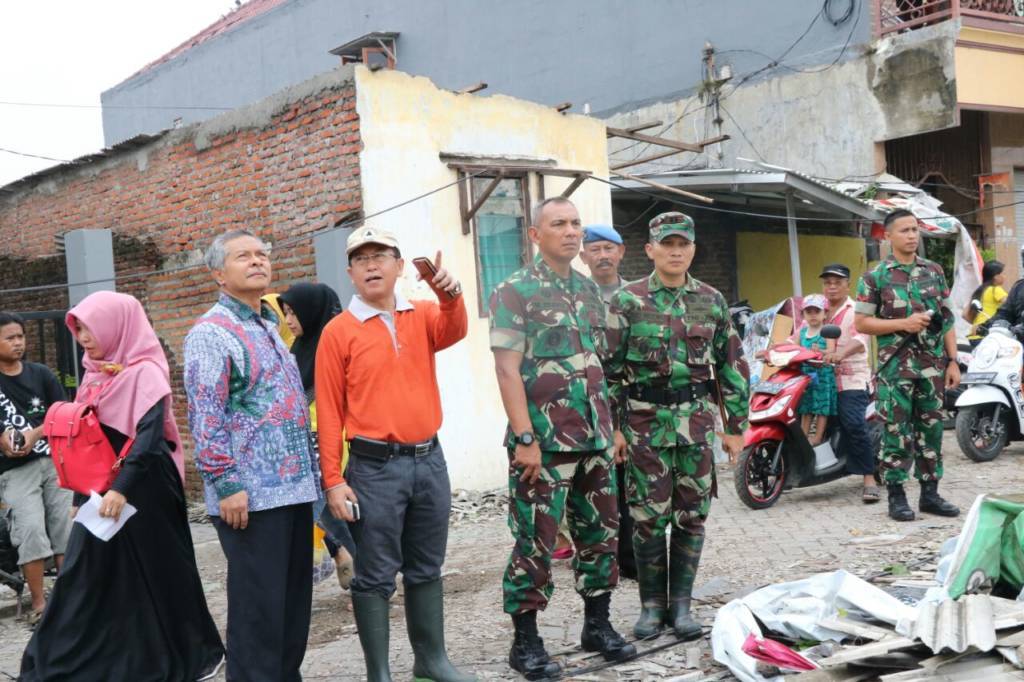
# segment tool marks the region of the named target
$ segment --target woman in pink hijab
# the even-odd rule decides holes
[[[109,541],[103,542],[80,524],[74,524],[62,568],[45,611],[23,656],[20,680],[164,680],[187,681],[213,679],[223,659],[224,648],[206,604],[188,525],[183,485],[183,458],[180,439],[172,410],[168,362],[139,301],[126,294],[97,291],[67,313],[67,325],[85,351],[84,370],[76,401],[94,404],[104,432],[116,453],[130,438],[134,441],[110,490],[103,491],[99,514],[118,519],[127,503],[138,510]],[[76,495],[76,507],[85,501],[85,496]]]

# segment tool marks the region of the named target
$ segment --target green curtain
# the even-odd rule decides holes
[[[489,213],[480,213],[476,216],[477,224],[482,298],[485,308],[495,287],[514,272],[522,267],[523,241],[523,226],[521,217]]]

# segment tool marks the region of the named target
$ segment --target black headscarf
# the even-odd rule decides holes
[[[328,322],[343,310],[339,297],[327,284],[302,282],[293,285],[279,297],[280,301],[286,304],[294,311],[302,328],[302,335],[296,338],[291,348],[299,368],[304,389],[308,392],[313,389],[315,378],[315,356],[322,331]]]

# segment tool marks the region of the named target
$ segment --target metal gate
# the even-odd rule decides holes
[[[83,369],[81,363],[83,352],[81,348],[75,341],[65,322],[66,311],[54,310],[18,313],[25,320],[26,350],[25,359],[49,366],[56,374],[70,399],[74,399]]]

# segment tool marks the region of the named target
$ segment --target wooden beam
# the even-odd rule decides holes
[[[564,113],[573,106],[571,102],[564,102],[553,107],[560,113]]]
[[[636,176],[621,172],[616,174],[623,178],[644,184],[657,189],[680,195],[706,203],[714,203],[713,199],[706,196],[693,193],[677,188]]]
[[[645,163],[681,153],[681,150],[669,150],[671,151],[662,152],[615,165],[610,167],[610,170],[614,171],[631,166]],[[714,144],[730,139],[729,135],[722,135],[717,137],[702,141],[700,144],[703,146]]]
[[[462,89],[456,91],[456,94],[470,94],[485,90],[489,85],[485,82],[480,82]]]
[[[497,175],[491,181],[472,205],[467,214],[463,215],[463,221],[470,222],[497,186],[500,181],[504,179],[504,175],[502,171],[498,171]]]
[[[567,198],[572,195],[581,184],[589,177],[589,173],[579,173],[572,182],[561,194],[562,198]]]
[[[461,177],[458,186],[458,194],[459,198],[460,214],[462,222],[462,235],[468,235],[472,232],[470,222],[466,217],[468,211],[470,178],[461,170],[456,170],[457,174]]]
[[[646,135],[639,133],[633,133],[626,129],[614,128],[610,127],[606,129],[608,135],[628,139],[635,141],[648,143],[680,150],[681,151],[699,152],[703,151],[702,145],[681,142],[660,137]]]
[[[653,121],[633,126],[628,127],[624,129],[631,133],[635,133],[644,130],[659,126],[663,124],[663,122],[659,120],[660,121]],[[608,138],[613,136],[611,134],[607,134]]]
[[[488,173],[501,171],[507,175],[522,173],[537,173],[543,175],[548,175],[564,177],[575,177],[581,173],[589,173],[590,171],[575,169],[563,169],[537,165],[513,164],[504,165],[499,163],[482,164],[464,163],[449,163],[447,167],[462,171],[468,174],[473,174],[482,171]]]

